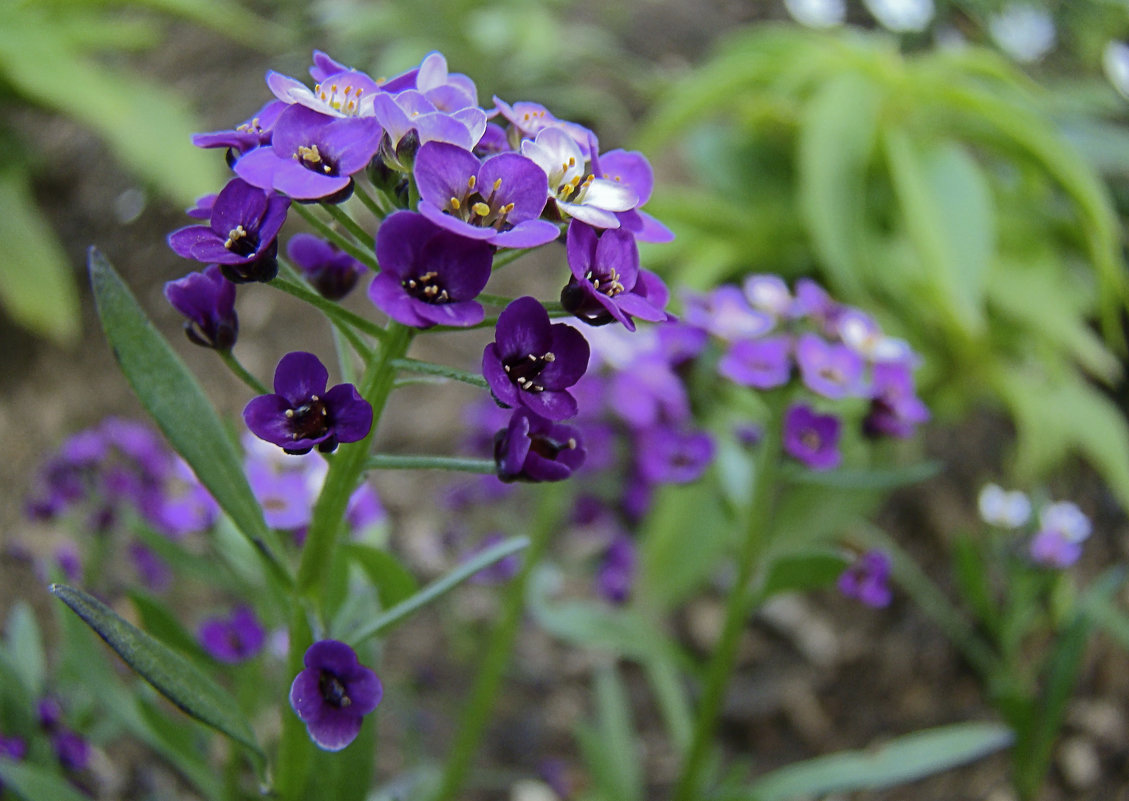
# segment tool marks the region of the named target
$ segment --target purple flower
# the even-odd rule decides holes
[[[268,71],[266,79],[268,87],[280,102],[288,106],[299,106],[331,118],[373,117],[373,99],[380,91],[379,85],[367,74],[338,65],[330,59],[319,66],[336,68],[333,73],[324,75],[312,90],[300,81],[273,71]]]
[[[663,423],[677,423],[689,418],[691,411],[686,386],[682,379],[672,368],[663,354],[651,352],[638,354],[610,376],[607,403],[617,416],[634,429],[643,429]]]
[[[723,285],[704,295],[686,291],[683,296],[685,310],[682,319],[686,324],[698,327],[723,340],[730,342],[759,337],[771,330],[776,323],[772,316],[751,306],[742,291],[734,285]]]
[[[415,143],[434,141],[451,143],[468,150],[472,149],[481,138],[487,126],[487,115],[477,104],[477,90],[472,80],[466,75],[449,73],[445,57],[441,53],[433,52],[425,56],[417,71],[414,87],[394,94],[384,93],[377,96],[374,102],[374,112],[388,136],[390,145],[395,149],[409,132],[415,130]]]
[[[189,340],[195,344],[219,350],[229,350],[235,343],[238,331],[238,321],[234,306],[236,293],[235,285],[224,278],[218,265],[211,265],[202,272],[194,272],[179,280],[166,283],[164,289],[165,298],[176,310],[187,318],[183,328]]]
[[[785,281],[780,276],[769,274],[757,274],[746,277],[742,285],[742,290],[748,302],[753,308],[779,318],[787,316],[793,307],[794,299]]]
[[[786,334],[756,339],[743,339],[733,343],[718,363],[718,372],[735,383],[760,389],[771,389],[788,383],[791,373],[791,338]]]
[[[192,143],[199,148],[228,148],[227,156],[229,164],[234,162],[235,158],[255,149],[270,143],[273,127],[282,111],[286,109],[287,104],[274,99],[262,107],[259,112],[243,123],[231,130],[193,134]]]
[[[178,255],[206,263],[218,263],[225,278],[233,282],[270,281],[277,272],[277,235],[285,220],[290,203],[288,199],[256,187],[235,177],[218,194],[212,207],[209,225],[188,226],[169,234],[168,243]]]
[[[600,234],[592,226],[575,219],[569,225],[566,244],[567,258],[573,277],[560,294],[563,307],[586,323],[600,325],[616,320],[630,330],[635,330],[634,317],[653,322],[666,320],[667,316],[660,305],[656,305],[655,285],[643,277],[646,272],[640,268],[638,251],[634,236],[629,232],[621,230],[607,230]]]
[[[629,598],[637,567],[636,545],[628,535],[620,534],[615,537],[603,556],[598,567],[596,583],[598,595],[614,604],[624,604]]]
[[[863,432],[869,436],[888,436],[903,438],[911,436],[917,426],[929,420],[930,414],[926,406],[915,393],[913,378],[910,366],[903,362],[880,362],[873,365],[871,388],[871,402],[869,411],[863,422]]]
[[[863,554],[839,576],[837,586],[843,595],[858,600],[868,606],[878,608],[888,606],[892,596],[889,584],[891,561],[885,553],[874,549]]]
[[[1053,528],[1043,528],[1030,540],[1029,551],[1032,560],[1041,565],[1057,568],[1063,568],[1071,566],[1080,558],[1082,550],[1081,543],[1067,537],[1063,531]]]
[[[350,744],[360,731],[364,716],[373,711],[380,702],[383,692],[381,683],[375,672],[359,663],[356,653],[347,644],[334,640],[321,640],[310,646],[304,657],[305,669],[298,673],[292,684],[289,697],[291,705],[297,715],[306,725],[310,737],[319,748],[329,751],[338,751]]]
[[[311,519],[313,499],[310,483],[302,472],[294,470],[279,470],[264,461],[251,459],[245,466],[247,476],[252,492],[262,508],[267,526],[285,531],[295,530],[308,525]]]
[[[560,127],[548,127],[539,132],[533,141],[526,140],[521,143],[521,153],[536,163],[546,175],[548,194],[554,201],[557,209],[562,216],[568,216],[600,228],[620,228],[620,222],[616,214],[634,209],[640,200],[634,189],[616,181],[598,177],[587,171],[588,157],[574,138]],[[589,146],[590,155],[595,153],[594,143]]]
[[[650,199],[654,183],[653,171],[647,159],[640,152],[618,149],[599,155],[592,153],[592,173],[601,178],[626,187],[637,194],[637,208],[615,214],[621,227],[632,232],[638,241],[657,243],[664,243],[674,240],[674,234],[668,227],[640,208]]]
[[[16,761],[21,761],[26,756],[27,750],[26,742],[20,737],[13,735],[10,736],[0,735],[0,758],[4,758]]]
[[[422,144],[415,160],[414,171],[420,194],[419,212],[436,224],[465,237],[486,241],[498,247],[535,247],[557,239],[559,231],[554,224],[538,218],[546,202],[546,177],[534,162],[516,153],[504,153],[481,160],[468,150],[445,142],[433,141]]]
[[[302,105],[292,105],[284,111],[277,121],[270,146],[258,148],[239,159],[234,166],[236,174],[254,186],[278,191],[291,198],[302,200],[337,199],[344,196],[351,188],[352,176],[367,166],[379,148],[381,132],[379,123],[371,117],[359,118],[330,117]]]
[[[713,459],[715,449],[713,439],[705,432],[679,429],[665,424],[644,429],[636,437],[635,455],[639,472],[642,478],[650,484],[669,483],[688,483],[699,479]]]
[[[213,617],[205,620],[198,629],[198,638],[202,646],[212,657],[221,662],[232,664],[248,660],[258,654],[265,643],[265,632],[251,609],[246,606],[239,606],[227,617]]]
[[[369,295],[375,306],[403,325],[425,328],[438,324],[464,327],[478,324],[484,317],[483,307],[473,299],[483,290],[490,277],[494,249],[487,242],[463,237],[438,226],[420,214],[408,211],[398,211],[387,218],[376,233],[376,253],[381,269],[370,284]]]
[[[128,546],[128,553],[141,580],[147,587],[155,592],[163,592],[169,588],[173,579],[172,571],[166,562],[143,543],[135,541]]]
[[[353,493],[350,497],[347,506],[345,520],[350,531],[355,535],[360,535],[368,528],[379,525],[386,520],[387,514],[377,493],[369,483],[362,483]]]
[[[516,408],[506,429],[501,430],[495,435],[494,454],[498,476],[503,482],[522,481],[533,482],[565,480],[584,462],[585,451],[580,432],[576,428],[547,420],[523,408]]]
[[[562,323],[552,324],[544,307],[534,298],[526,296],[512,302],[499,314],[494,341],[485,347],[482,359],[482,370],[494,396],[499,402],[509,407],[525,406],[548,420],[562,420],[576,415],[578,410],[576,400],[567,390],[583,376],[587,368],[590,352],[588,342],[578,330]]]
[[[783,446],[787,453],[814,470],[828,470],[837,467],[841,460],[838,444],[842,426],[836,416],[818,414],[805,404],[794,404],[786,412],[784,423]]]
[[[80,772],[88,766],[90,758],[90,746],[86,739],[74,731],[64,729],[60,729],[52,734],[51,739],[52,747],[63,769],[69,772]]]
[[[534,102],[520,101],[510,105],[495,96],[493,98],[497,112],[510,123],[512,149],[519,149],[522,140],[535,138],[542,131],[548,128],[556,128],[567,134],[579,147],[584,158],[590,157],[592,143],[596,141],[595,134],[589,129],[576,123],[557,118],[542,105]]]
[[[828,342],[815,333],[804,333],[798,338],[795,351],[796,359],[804,384],[814,392],[834,400],[857,395],[862,391],[864,363],[861,357],[846,345]]]
[[[305,453],[316,446],[322,453],[334,451],[338,444],[363,440],[371,430],[373,414],[371,404],[360,396],[353,384],[339,384],[326,391],[328,371],[315,355],[304,352],[292,352],[285,355],[277,366],[274,378],[275,394],[257,396],[246,405],[243,414],[246,425],[259,438],[279,446],[289,454]]]
[[[360,276],[365,270],[364,266],[350,255],[340,250],[328,242],[308,233],[300,233],[292,236],[287,245],[287,254],[314,288],[323,296],[331,300],[341,300],[354,288]]]
[[[219,506],[209,492],[202,486],[189,465],[177,456],[167,479],[156,491],[146,494],[137,503],[140,512],[153,527],[164,535],[173,539],[180,539],[189,534],[207,530],[214,524],[219,514]]]

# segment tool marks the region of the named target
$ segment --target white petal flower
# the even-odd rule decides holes
[[[556,202],[561,212],[596,227],[605,228],[619,228],[619,222],[614,213],[632,210],[638,204],[638,197],[634,190],[619,182],[596,177],[587,170],[588,164],[578,143],[564,131],[558,128],[546,128],[532,141],[524,140],[521,147],[522,154],[537,163],[547,175],[550,195]]]
[[[932,21],[934,14],[933,0],[864,0],[864,5],[883,27],[894,32],[920,32]]]
[[[845,18],[846,9],[844,0],[785,0],[785,6],[790,15],[799,23],[806,26],[819,29],[831,28],[842,24]]]
[[[1031,516],[1031,503],[1026,494],[1018,490],[1009,492],[990,482],[982,488],[978,500],[978,508],[982,520],[991,525],[1011,529],[1024,525]]]
[[[1053,19],[1047,11],[1033,6],[1021,3],[1010,3],[1001,13],[991,17],[988,24],[989,32],[996,43],[1007,55],[1021,63],[1032,63],[1039,60],[1051,50],[1055,43],[1056,33]]]
[[[1061,533],[1068,541],[1077,543],[1087,539],[1091,533],[1091,523],[1089,519],[1079,508],[1076,504],[1067,501],[1049,504],[1040,511],[1040,521],[1044,529],[1052,529]]]
[[[1129,45],[1119,41],[1109,41],[1103,53],[1103,67],[1107,78],[1118,92],[1129,100]]]

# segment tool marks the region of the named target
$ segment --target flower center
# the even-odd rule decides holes
[[[285,410],[285,416],[288,420],[292,440],[307,439],[317,439],[324,436],[329,431],[328,416],[328,411],[323,401],[316,395],[312,395],[309,401],[295,408]]]
[[[461,197],[453,195],[449,198],[446,211],[461,220],[477,227],[490,227],[500,231],[507,230],[511,227],[507,221],[508,214],[514,210],[514,203],[501,203],[496,196],[503,183],[502,178],[496,178],[488,195],[484,195],[477,189],[477,177],[471,174],[467,181],[467,188]]]
[[[359,112],[360,97],[364,91],[362,87],[355,87],[349,84],[333,83],[329,85],[317,84],[314,88],[314,94],[320,101],[330,108],[346,116],[356,116]]]
[[[591,283],[594,289],[612,298],[625,291],[625,287],[620,280],[620,276],[614,268],[610,270],[609,275],[603,276],[596,275],[591,269],[585,274],[585,278]]]
[[[540,434],[530,436],[531,450],[535,453],[544,458],[552,460],[556,460],[561,451],[574,449],[578,446],[576,439],[571,437],[567,440],[562,442],[546,435]]]
[[[517,357],[503,361],[503,367],[512,382],[516,384],[523,390],[536,393],[544,391],[545,387],[533,380],[541,373],[548,364],[555,361],[555,355],[550,351],[539,356],[535,354],[528,354],[526,358]]]
[[[799,433],[799,438],[804,447],[810,451],[814,452],[819,450],[821,446],[821,439],[819,435],[814,429],[806,428]]]
[[[403,279],[400,283],[410,296],[417,299],[430,304],[438,304],[447,303],[452,300],[447,291],[438,281],[440,275],[435,271],[428,271],[417,277]]]
[[[224,248],[241,256],[249,256],[254,253],[258,245],[258,239],[253,233],[249,232],[240,224],[229,230],[227,238],[224,243]]]
[[[342,708],[350,706],[352,702],[344,685],[338,677],[332,673],[323,670],[320,674],[319,681],[319,690],[324,700],[329,704],[337,708]]]
[[[576,174],[570,179],[559,184],[556,191],[556,197],[560,202],[582,203],[589,188],[595,179],[593,173],[586,176]],[[568,164],[562,166],[567,169]]]
[[[321,154],[316,143],[308,146],[304,145],[299,145],[292,157],[297,160],[308,169],[328,175],[336,175],[336,166],[329,161],[325,155]]]

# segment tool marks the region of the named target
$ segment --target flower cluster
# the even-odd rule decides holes
[[[1023,538],[1028,555],[1032,562],[1047,567],[1060,569],[1073,565],[1081,556],[1082,544],[1092,533],[1091,520],[1071,501],[1048,502],[1042,505],[1035,515],[1031,499],[1020,490],[1007,491],[995,484],[989,483],[982,488],[978,498],[978,507],[981,519],[995,528],[1015,532]]]

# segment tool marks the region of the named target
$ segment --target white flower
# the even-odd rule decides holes
[[[1018,490],[1009,492],[990,482],[982,488],[978,500],[978,508],[982,520],[989,524],[1004,528],[1017,528],[1027,523],[1031,513],[1031,503],[1026,494]]]
[[[1043,529],[1052,529],[1059,532],[1067,541],[1076,543],[1081,542],[1088,538],[1091,533],[1091,523],[1089,519],[1079,508],[1076,504],[1068,501],[1063,501],[1050,504],[1042,508],[1040,512],[1040,521]]]
[[[1002,12],[991,17],[988,24],[990,34],[998,46],[1010,57],[1021,63],[1031,63],[1039,60],[1054,47],[1056,35],[1053,19],[1047,11],[1030,5],[1019,3],[1009,3]]]
[[[934,14],[933,0],[864,0],[864,4],[882,26],[893,32],[920,32],[932,21]]]
[[[785,5],[788,12],[796,21],[805,26],[822,29],[834,27],[844,23],[846,9],[844,0],[785,0]]]
[[[638,204],[638,197],[634,190],[622,183],[598,177],[587,171],[587,161],[578,143],[567,133],[559,128],[546,128],[539,132],[534,141],[524,140],[521,145],[522,154],[537,163],[548,176],[549,193],[562,213],[599,228],[619,228],[619,221],[615,214],[633,209]]]
[[[1103,67],[1107,78],[1120,94],[1129,99],[1129,45],[1118,41],[1111,41],[1106,45],[1103,55]]]

